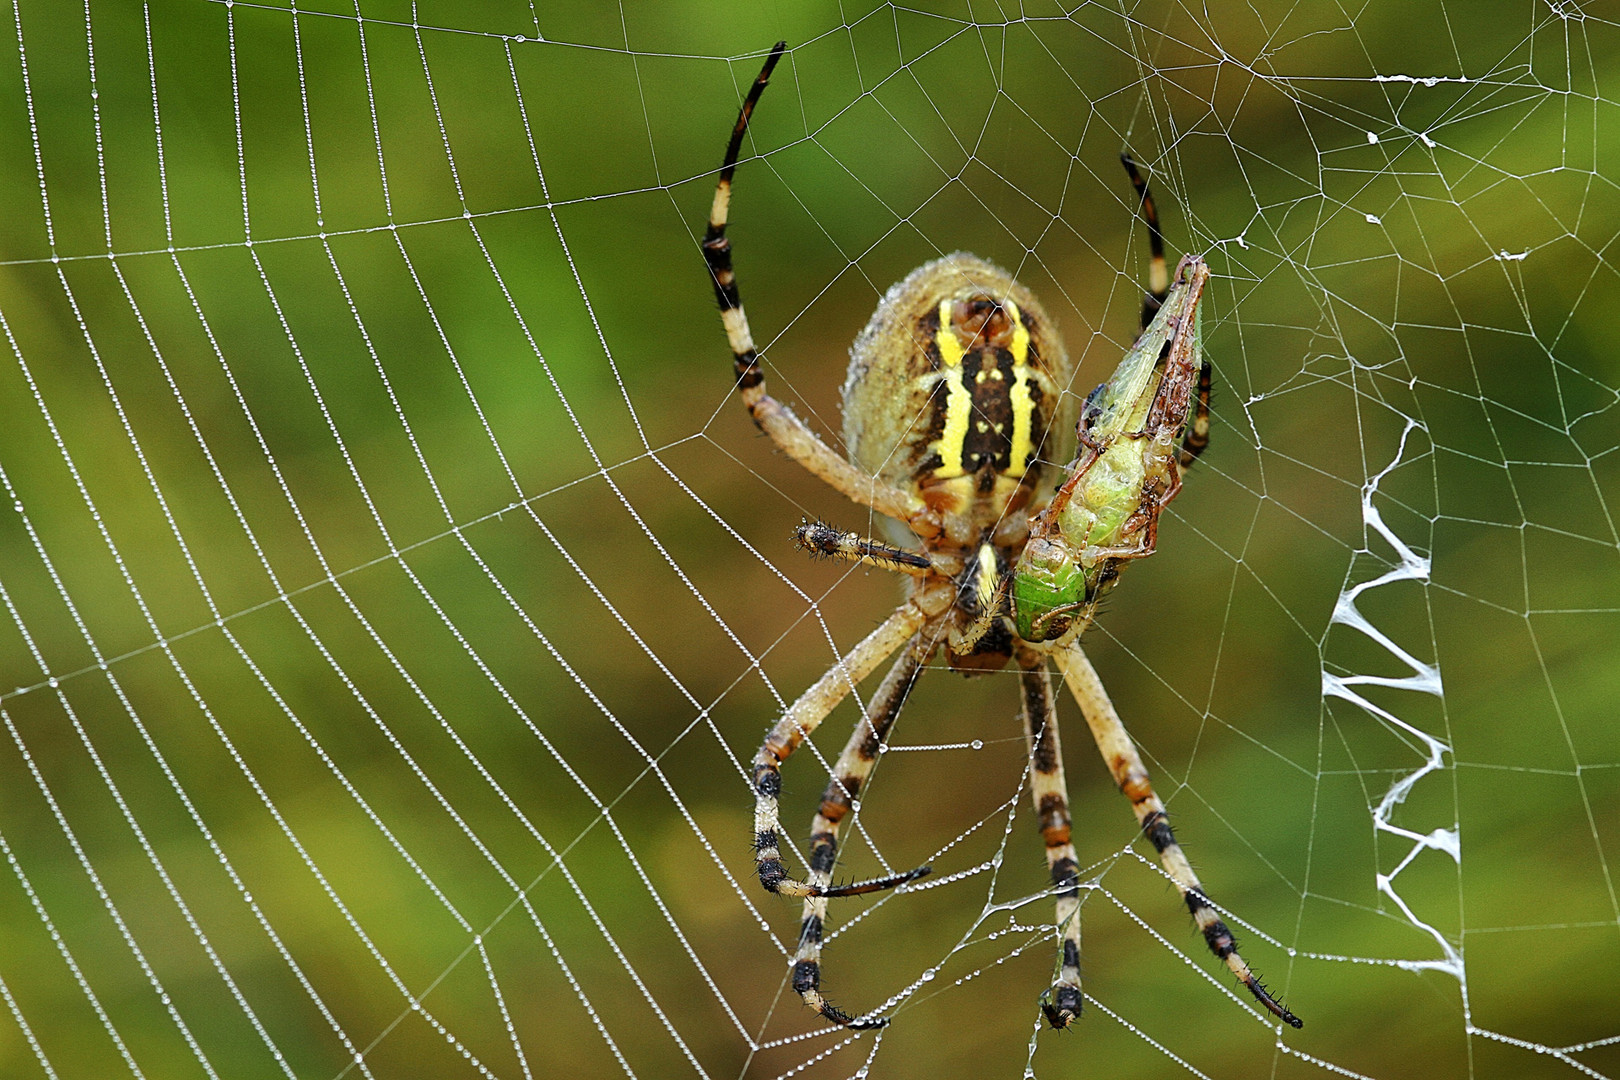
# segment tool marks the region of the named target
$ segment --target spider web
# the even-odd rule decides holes
[[[1620,1077],[1620,725],[1620,534],[1617,530],[1620,35],[1601,5],[1566,3],[942,5],[439,5],[378,2],[57,5],[11,0],[0,33],[0,353],[0,658],[0,1073],[9,1076],[1361,1076]],[[823,978],[840,1006],[894,1016],[883,1032],[827,1030],[787,986],[799,912],[752,881],[747,764],[767,723],[896,603],[886,575],[804,560],[787,540],[801,516],[866,530],[876,524],[771,450],[742,415],[697,246],[725,134],[765,47],[792,45],[757,115],[732,206],[738,269],[772,391],[835,440],[845,349],[886,286],[929,257],[965,248],[1012,268],[1056,316],[1089,390],[1129,345],[1146,262],[1119,151],[1149,169],[1172,250],[1202,252],[1213,269],[1205,342],[1218,370],[1213,445],[1162,522],[1159,553],[1133,570],[1086,641],[1203,877],[1254,965],[1307,1024],[1279,1030],[1207,954],[1067,701],[1060,705],[1082,871],[1087,1014],[1068,1035],[1041,1031],[1037,998],[1053,975],[1052,905],[1030,809],[1015,676],[923,678],[850,825],[840,871],[854,877],[932,862],[935,875],[900,894],[834,902]],[[790,861],[857,707],[847,702],[783,772]]]

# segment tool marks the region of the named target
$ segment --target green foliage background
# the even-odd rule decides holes
[[[1620,542],[1613,511],[1620,443],[1616,25],[1571,3],[924,5],[269,3],[13,3],[0,21],[0,463],[12,509],[0,516],[0,831],[10,869],[0,873],[0,1076],[99,1076],[329,1076],[466,1076],[535,1074],[965,1076],[1323,1075],[1520,1077],[1620,1073],[1620,733]],[[881,1040],[820,1035],[784,983],[798,912],[750,883],[748,760],[768,720],[896,602],[893,582],[794,554],[787,531],[805,515],[863,529],[871,522],[772,452],[729,397],[728,359],[696,247],[726,131],[764,48],[793,45],[758,113],[732,213],[739,274],[773,391],[834,438],[846,346],[886,287],[924,259],[963,247],[1013,268],[1058,317],[1087,391],[1129,344],[1145,260],[1118,152],[1149,166],[1172,248],[1203,252],[1217,273],[1207,342],[1218,369],[1215,442],[1087,646],[1145,752],[1211,894],[1239,920],[1247,956],[1308,1024],[1280,1035],[1244,1009],[1149,862],[1071,707],[1064,713],[1080,855],[1096,885],[1084,905],[1089,1016],[1072,1035],[1036,1034],[1036,997],[1050,979],[1040,849],[1019,789],[1024,754],[1012,681],[931,675],[908,706],[897,744],[959,748],[886,755],[843,867],[855,875],[928,861],[952,883],[878,902],[827,950],[827,987],[854,1011],[915,985]],[[1368,499],[1430,573],[1362,592],[1360,612],[1443,681],[1444,695],[1362,685],[1369,702],[1450,746],[1392,814],[1414,836],[1457,830],[1462,861],[1373,828],[1373,807],[1428,756],[1420,738],[1322,690],[1324,676],[1410,676],[1393,652],[1332,617],[1342,592],[1400,563],[1362,514]],[[788,821],[807,823],[826,765],[806,755],[786,770]],[[1443,950],[1399,905],[1457,949],[1467,979],[1432,969]],[[847,704],[828,723],[830,757],[856,714]]]

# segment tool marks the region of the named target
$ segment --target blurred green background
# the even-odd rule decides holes
[[[0,840],[0,1076],[1115,1076],[1620,1076],[1620,538],[1617,26],[1569,3],[943,5],[739,4],[49,3],[15,0],[0,30],[0,460],[9,511],[0,516]],[[1213,896],[1233,917],[1248,958],[1307,1024],[1278,1035],[1207,955],[1066,701],[1066,753],[1084,875],[1087,1018],[1069,1035],[1035,1031],[1052,961],[1040,844],[1026,808],[1015,680],[931,674],[911,699],[840,866],[850,877],[932,861],[936,887],[836,906],[824,977],[836,1003],[895,1013],[882,1037],[823,1034],[785,984],[799,912],[751,882],[751,799],[741,770],[773,716],[896,603],[893,581],[796,555],[788,531],[805,515],[866,529],[868,519],[772,451],[731,399],[728,358],[697,248],[725,135],[765,48],[791,46],[757,115],[732,210],[738,272],[773,391],[834,440],[847,346],[886,287],[928,257],[967,248],[1013,269],[1059,321],[1087,392],[1131,340],[1146,254],[1117,154],[1129,148],[1150,171],[1171,249],[1201,251],[1215,270],[1206,339],[1218,371],[1214,443],[1087,643]],[[799,840],[856,709],[847,702],[785,774],[788,831]],[[1433,670],[1441,694],[1400,682]]]

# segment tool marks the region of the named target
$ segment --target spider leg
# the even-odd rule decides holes
[[[799,697],[771,729],[756,755],[751,772],[756,797],[754,849],[757,873],[763,886],[770,892],[796,897],[856,895],[893,887],[929,873],[926,866],[902,874],[840,886],[824,886],[791,878],[781,860],[779,834],[780,766],[851,690],[924,625],[927,617],[909,602],[901,606]]]
[[[1146,329],[1168,293],[1169,283],[1163,237],[1149,184],[1141,175],[1129,152],[1121,154],[1121,159],[1138,197],[1140,212],[1149,232],[1150,252],[1150,283],[1141,312],[1141,328]],[[1210,428],[1209,410],[1212,382],[1212,364],[1205,358],[1201,364],[1197,389],[1197,401],[1183,440],[1179,461],[1182,467],[1190,466],[1208,445]]]
[[[794,543],[797,548],[812,555],[867,565],[915,576],[922,576],[934,571],[950,575],[953,566],[928,553],[917,552],[866,537],[859,533],[842,531],[824,522],[806,520],[793,530]]]
[[[1201,362],[1196,392],[1196,402],[1184,436],[1178,462],[1181,469],[1190,466],[1207,447],[1210,440],[1210,404],[1213,374],[1211,362],[1206,357]]]
[[[1096,742],[1117,783],[1130,802],[1143,831],[1160,855],[1161,864],[1174,882],[1213,954],[1224,962],[1263,1007],[1292,1027],[1301,1028],[1304,1023],[1268,992],[1239,953],[1233,935],[1217,913],[1172,832],[1164,806],[1154,792],[1147,771],[1092,665],[1076,641],[1055,650],[1053,654],[1070,690],[1080,706]]]
[[[805,899],[798,949],[794,959],[792,985],[806,1003],[830,1022],[854,1028],[884,1027],[886,1018],[855,1019],[829,1004],[820,992],[820,954],[831,874],[836,861],[839,828],[873,769],[881,746],[901,710],[920,671],[936,647],[917,636],[906,645],[874,695],[862,720],[858,722],[838,759],[811,828],[808,884],[816,891]]]
[[[1065,1028],[1080,1016],[1083,1003],[1079,962],[1080,938],[1080,905],[1076,856],[1071,834],[1072,823],[1053,692],[1044,657],[1032,650],[1020,650],[1018,659],[1022,672],[1024,726],[1031,759],[1031,794],[1044,841],[1048,866],[1056,895],[1055,923],[1061,941],[1059,974],[1049,992],[1042,997],[1042,1007],[1050,1026],[1056,1029]]]
[[[937,513],[928,508],[919,496],[866,475],[828,446],[805,423],[765,391],[764,378],[736,282],[729,241],[726,236],[732,182],[740,147],[752,112],[787,44],[781,41],[772,49],[742,106],[728,144],[711,209],[702,249],[710,272],[723,323],[732,352],[737,388],[756,425],[786,454],[847,497],[882,514],[909,523],[920,535],[931,536],[941,531]]]
[[[1120,155],[1120,160],[1127,172],[1137,195],[1141,216],[1149,231],[1150,251],[1150,280],[1149,289],[1145,297],[1141,317],[1141,328],[1146,329],[1168,293],[1170,283],[1164,250],[1164,242],[1154,203],[1148,183],[1140,174],[1134,160],[1127,151]]]

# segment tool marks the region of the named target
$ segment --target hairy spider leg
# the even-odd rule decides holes
[[[1080,1016],[1082,1005],[1080,965],[1080,906],[1077,857],[1072,841],[1072,822],[1053,691],[1043,655],[1023,648],[1018,655],[1021,672],[1024,723],[1031,764],[1031,795],[1045,846],[1046,856],[1055,896],[1055,923],[1059,939],[1059,971],[1052,987],[1042,999],[1042,1008],[1052,1028],[1063,1029]]]
[[[881,747],[904,704],[922,668],[937,646],[919,634],[904,646],[839,755],[811,828],[808,881],[811,888],[820,891],[805,898],[799,942],[792,973],[792,986],[805,1003],[833,1023],[854,1028],[874,1028],[886,1025],[888,1019],[878,1017],[855,1019],[832,1005],[820,994],[820,957],[830,880],[837,856],[839,828],[873,769]],[[906,879],[922,875],[914,870]]]
[[[1075,641],[1054,651],[1054,658],[1085,717],[1097,745],[1122,793],[1129,799],[1142,830],[1153,845],[1168,876],[1173,880],[1213,955],[1225,963],[1264,1008],[1295,1029],[1304,1024],[1266,989],[1239,953],[1234,937],[1213,905],[1174,836],[1164,806],[1153,790],[1149,774],[1090,661]]]
[[[1145,296],[1141,316],[1141,328],[1145,329],[1152,321],[1168,292],[1170,285],[1162,232],[1148,182],[1141,176],[1136,163],[1129,153],[1120,154],[1121,162],[1128,174],[1138,198],[1139,212],[1149,231],[1150,253],[1149,287]]]
[[[927,618],[913,603],[906,602],[857,645],[797,699],[771,729],[755,757],[751,780],[756,795],[754,848],[757,873],[764,888],[774,893],[801,898],[857,895],[893,887],[927,874],[931,869],[925,866],[901,874],[840,886],[825,886],[790,878],[781,858],[779,797],[781,788],[780,766],[846,695],[898,648],[921,629]]]
[[[1178,461],[1179,466],[1184,469],[1192,464],[1204,451],[1210,443],[1210,404],[1213,376],[1212,362],[1205,356],[1201,361],[1196,393],[1196,403],[1185,433]]]
[[[1121,161],[1138,196],[1139,212],[1149,231],[1150,253],[1150,286],[1145,296],[1141,316],[1141,329],[1146,330],[1168,294],[1170,280],[1167,271],[1163,237],[1155,205],[1148,182],[1142,177],[1134,160],[1128,152],[1121,154]],[[1212,387],[1212,363],[1205,357],[1200,366],[1196,404],[1186,430],[1179,459],[1181,467],[1188,467],[1207,448],[1210,436],[1210,417],[1209,410]]]
[[[906,522],[921,536],[935,536],[940,530],[938,514],[926,506],[920,496],[868,476],[824,443],[803,421],[766,392],[763,373],[742,304],[732,263],[730,242],[726,236],[732,182],[740,147],[753,110],[787,44],[779,41],[769,54],[741,108],[726,150],[702,246],[734,362],[737,389],[756,425],[786,454],[851,500],[887,516]]]
[[[921,576],[933,572],[950,573],[951,568],[929,553],[914,551],[870,538],[856,532],[840,530],[824,522],[806,520],[792,530],[795,547],[814,556],[876,567],[910,575]]]

